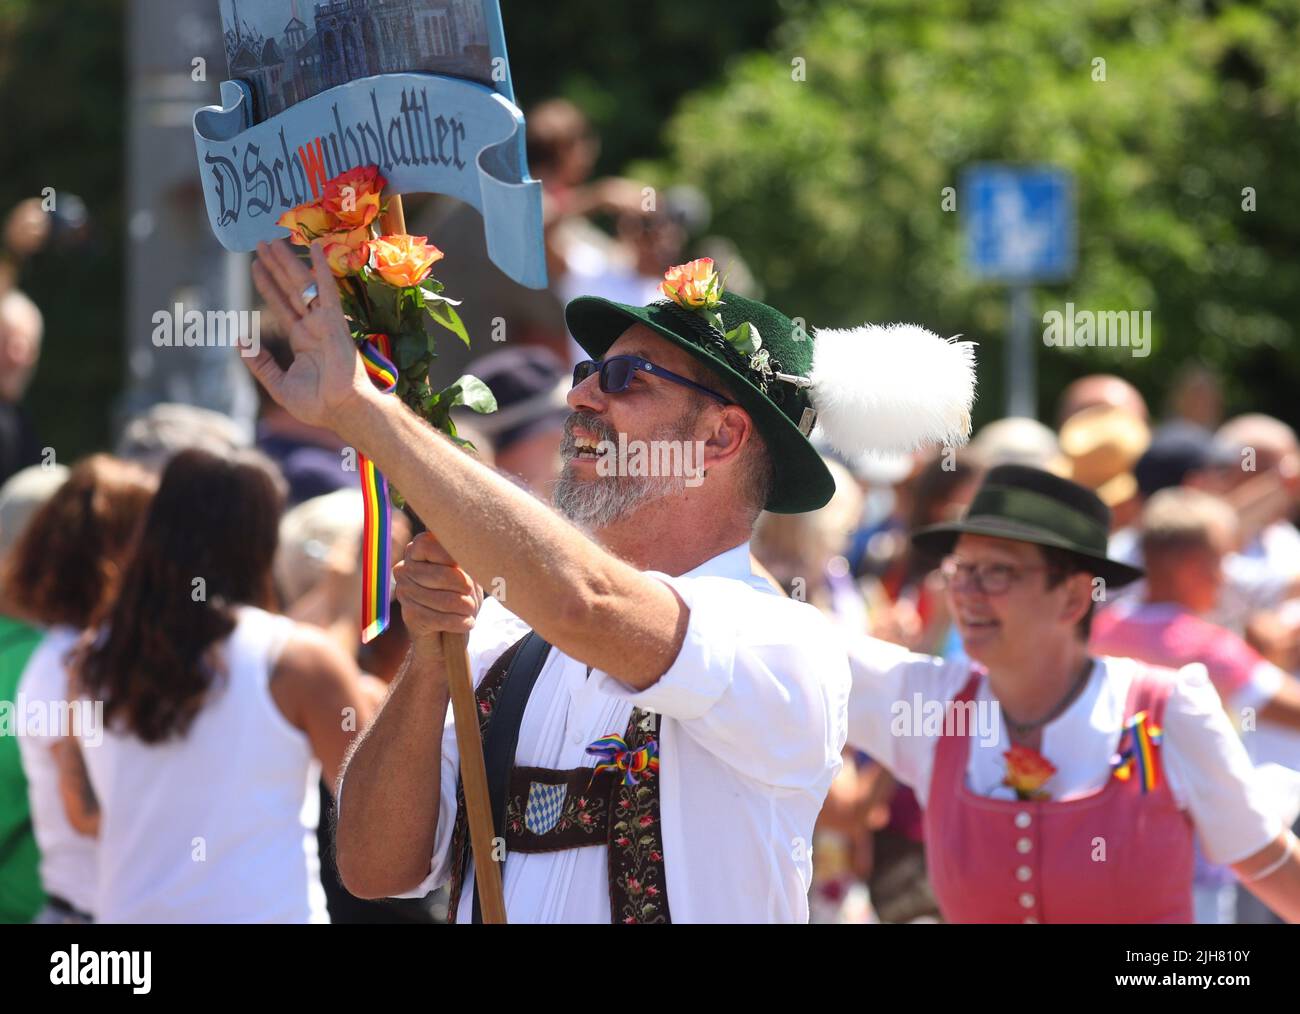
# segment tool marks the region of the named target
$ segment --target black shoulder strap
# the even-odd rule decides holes
[[[510,778],[514,765],[518,739],[523,715],[534,685],[552,647],[534,632],[530,632],[512,660],[496,700],[483,742],[485,766],[496,838],[505,838],[505,812]],[[473,902],[473,923],[482,923],[477,884]]]

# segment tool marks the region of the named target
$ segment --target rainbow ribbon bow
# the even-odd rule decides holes
[[[1122,781],[1127,781],[1136,770],[1138,774],[1141,793],[1146,794],[1155,789],[1158,783],[1158,771],[1154,748],[1161,743],[1163,736],[1162,729],[1156,726],[1148,713],[1143,711],[1136,713],[1125,727],[1120,740],[1120,751],[1110,759],[1114,775]]]
[[[364,454],[358,454],[364,508],[362,598],[362,643],[368,643],[386,630],[390,621],[389,581],[391,572],[391,504],[386,478]],[[392,354],[390,336],[375,333],[361,343],[359,349],[367,375],[384,394],[394,393],[399,372],[389,358]]]
[[[606,770],[624,771],[624,782],[628,787],[637,785],[641,777],[650,777],[658,770],[659,764],[657,740],[649,740],[640,750],[632,751],[620,735],[609,735],[597,740],[586,748],[586,753],[603,759],[596,767],[592,777]]]

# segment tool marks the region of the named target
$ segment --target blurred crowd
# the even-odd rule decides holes
[[[360,648],[362,508],[354,453],[328,432],[303,426],[264,398],[251,444],[230,418],[198,408],[163,403],[127,423],[105,450],[66,467],[42,448],[22,402],[41,350],[42,314],[20,290],[24,259],[48,240],[28,204],[9,214],[0,284],[0,692],[14,734],[0,735],[0,920],[438,922],[446,900],[360,902],[342,889],[330,858],[331,787],[348,746],[378,708],[408,648],[398,604],[388,632]],[[844,629],[953,659],[963,650],[948,614],[938,564],[910,546],[909,531],[959,516],[987,469],[1012,462],[1047,469],[1092,489],[1112,510],[1111,556],[1145,566],[1147,579],[1101,599],[1092,630],[1094,650],[1172,666],[1202,661],[1257,765],[1272,772],[1281,806],[1300,807],[1300,534],[1293,523],[1300,496],[1300,443],[1285,422],[1253,413],[1224,419],[1223,396],[1210,370],[1188,367],[1160,414],[1122,377],[1080,378],[1061,395],[1054,428],[1030,418],[1002,418],[983,427],[966,449],[830,462],[838,490],[830,505],[810,515],[763,515],[751,545],[755,565],[787,594],[820,608]],[[727,240],[708,236],[708,201],[688,187],[659,192],[628,179],[592,179],[599,139],[576,106],[552,100],[528,114],[530,166],[544,184],[550,288],[536,293],[513,284],[488,262],[479,217],[462,207],[432,206],[420,231],[455,253],[439,276],[462,306],[478,359],[451,348],[436,367],[449,378],[472,371],[494,391],[499,412],[458,422],[482,459],[545,501],[559,473],[572,365],[582,356],[564,328],[563,303],[580,293],[645,304],[670,266],[695,256],[714,256],[735,292],[762,295]],[[868,756],[850,752],[821,817],[815,851],[814,920],[904,922],[939,918],[926,878],[921,813],[915,796]],[[1197,872],[1197,917],[1204,921],[1267,921],[1272,916],[1206,861]],[[284,366],[293,358],[287,340],[264,327],[262,342]],[[399,513],[392,531],[396,556],[420,525]],[[83,699],[103,704],[95,721],[70,706]]]

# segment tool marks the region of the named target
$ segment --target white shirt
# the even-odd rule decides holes
[[[287,619],[245,606],[239,610],[237,626],[222,646],[226,677],[216,682],[185,736],[150,745],[124,730],[106,729],[100,746],[82,745],[89,776],[102,810],[96,915],[104,923],[291,923],[328,922],[316,847],[320,769],[305,733],[288,723],[270,693],[270,676],[294,625]]]
[[[58,896],[85,914],[93,914],[96,868],[96,840],[73,829],[67,818],[60,793],[58,765],[52,749],[65,729],[47,726],[45,735],[23,735],[18,740],[28,791],[33,830],[40,853],[40,874],[44,892]],[[68,677],[64,659],[76,644],[79,635],[72,627],[56,626],[48,631],[28,661],[18,685],[17,696],[23,708],[40,708],[50,715],[64,714],[69,722],[80,722],[85,712],[73,719],[71,712],[59,710],[67,699]]]
[[[1209,859],[1222,865],[1237,862],[1260,850],[1283,830],[1270,793],[1261,783],[1202,665],[1191,665],[1179,670],[1177,684],[1165,705],[1161,757],[1175,802],[1190,815]],[[869,754],[915,791],[923,808],[928,797],[938,729],[925,721],[926,714],[941,714],[944,705],[955,698],[971,675],[969,664],[920,655],[876,639],[861,636],[850,643],[853,691],[849,707],[849,743]],[[1094,667],[1085,689],[1060,717],[1044,726],[1041,754],[1058,769],[1044,787],[1054,800],[1067,800],[1099,791],[1112,775],[1110,760],[1118,745],[1129,687],[1141,664],[1129,659],[1101,658]],[[972,792],[992,798],[1015,799],[1014,791],[1002,785],[1010,736],[985,676],[977,688],[975,716],[981,724],[972,734],[966,777]]]
[[[748,543],[723,553],[680,578],[651,573],[677,591],[690,610],[686,639],[674,664],[654,686],[637,694],[607,675],[552,649],[524,711],[516,755],[517,764],[562,769],[596,765],[585,747],[609,733],[624,734],[634,706],[659,712],[660,802],[668,902],[673,922],[807,922],[813,825],[841,763],[850,677],[844,650],[829,621],[812,606],[784,598],[750,571]],[[515,923],[574,922],[609,924],[611,917],[605,845],[550,852],[507,855],[502,876],[508,921]],[[448,880],[459,762],[450,709],[443,737],[440,811],[430,877],[411,896],[419,896]],[[489,597],[470,637],[470,655],[476,684],[502,652],[527,632],[526,625]],[[457,921],[472,920],[473,877],[466,876]]]

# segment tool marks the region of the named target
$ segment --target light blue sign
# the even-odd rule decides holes
[[[964,174],[960,191],[960,205],[963,209],[967,265],[976,276],[989,280],[1024,283],[1063,280],[1072,274],[1075,264],[1075,221],[1073,179],[1066,171],[1048,167],[1028,167],[988,164],[971,167]]]
[[[320,195],[326,181],[352,168],[376,165],[388,181],[387,193],[445,193],[473,205],[483,216],[489,256],[507,275],[526,287],[543,288],[547,283],[542,231],[542,185],[527,174],[523,113],[500,92],[475,82],[423,73],[391,73],[356,80],[322,92],[261,123],[253,123],[251,90],[239,80],[222,83],[222,106],[198,110],[194,122],[200,172],[211,225],[222,246],[233,251],[251,251],[258,242],[286,237],[288,232],[275,224],[283,213]]]

